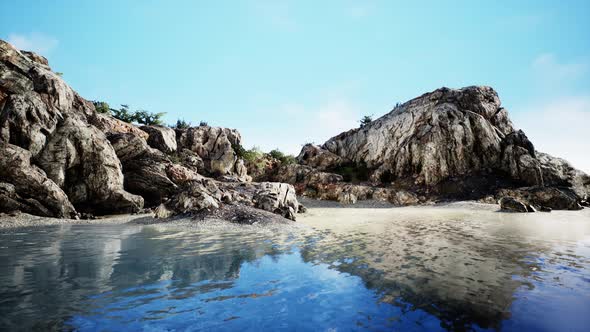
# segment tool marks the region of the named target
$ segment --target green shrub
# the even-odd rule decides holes
[[[271,150],[268,154],[269,156],[278,160],[283,164],[287,165],[296,163],[296,158],[292,155],[286,155],[278,149],[273,149],[275,150]]]
[[[101,101],[92,101],[92,102],[95,107],[96,112],[99,113],[106,114],[110,114],[110,107],[108,103]]]
[[[191,124],[183,119],[178,119],[175,125],[171,127],[179,129],[185,129],[190,128]]]
[[[136,120],[135,113],[130,110],[128,105],[122,104],[120,109],[110,109],[111,112],[113,116],[114,117],[122,121],[130,123],[134,122]]]
[[[111,114],[116,118],[122,121],[126,122],[131,123],[135,122],[139,124],[150,125],[162,125],[163,123],[161,119],[165,113],[164,112],[156,113],[152,113],[145,110],[140,110],[134,111],[130,110],[129,105],[122,104],[120,109],[110,109]]]
[[[199,126],[208,126],[208,123],[204,121],[200,121]]]
[[[243,159],[246,161],[256,162],[264,157],[264,153],[262,153],[258,147],[254,147],[249,150],[245,150],[243,155]]]
[[[372,122],[372,116],[366,115],[367,116],[363,116],[363,117],[360,121],[359,119],[360,125],[361,129],[362,128],[366,126]]]
[[[161,119],[162,117],[165,113],[163,112],[157,113],[153,113],[143,110],[139,110],[135,112],[135,121],[140,124],[149,125],[162,125],[163,123]]]

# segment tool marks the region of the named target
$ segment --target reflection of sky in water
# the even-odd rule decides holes
[[[437,210],[437,218],[423,218],[429,210],[421,209],[417,220],[408,214],[393,223],[391,217],[333,225],[328,227],[271,229],[240,227],[214,230],[130,225],[97,225],[57,226],[0,232],[0,330],[58,330],[68,326],[84,331],[109,330],[283,330],[434,330],[438,329],[544,331],[585,331],[590,324],[590,220],[585,214],[580,220],[513,220],[511,215],[477,214],[445,216]]]
[[[364,286],[360,278],[330,269],[326,264],[311,264],[303,262],[298,252],[278,256],[274,259],[267,257],[241,266],[239,279],[228,282],[199,282],[186,287],[176,287],[174,281],[161,282],[147,287],[133,288],[96,297],[90,300],[98,309],[85,315],[75,315],[69,323],[82,330],[106,329],[115,331],[127,329],[146,330],[264,330],[288,329],[317,330],[382,329],[401,328],[405,330],[415,328],[433,330],[440,329],[438,319],[419,310],[403,314],[399,308],[379,301],[379,296]]]

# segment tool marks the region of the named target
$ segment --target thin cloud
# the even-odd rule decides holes
[[[56,38],[43,34],[34,32],[29,34],[21,34],[13,33],[8,35],[7,41],[15,47],[20,50],[32,51],[39,54],[46,55],[56,48],[59,42]]]
[[[294,19],[292,13],[292,8],[290,3],[286,1],[277,1],[262,0],[256,1],[254,7],[256,12],[261,18],[270,23],[274,26],[286,30],[295,30],[297,27],[296,21]]]
[[[590,155],[588,151],[588,124],[590,124],[590,96],[572,96],[568,97],[559,97],[547,102],[531,105],[521,112],[515,113],[512,117],[516,127],[522,128],[538,150],[568,160],[573,166],[590,174]]]
[[[540,88],[553,91],[554,94],[569,87],[576,80],[585,75],[590,67],[588,62],[560,62],[554,54],[548,53],[540,55],[534,59],[531,65],[533,72],[535,81],[539,84]]]
[[[362,3],[356,3],[352,5],[346,9],[346,13],[352,18],[357,19],[361,19],[365,18],[369,16],[373,13],[374,9],[374,7],[372,4],[364,2],[360,2]]]
[[[247,129],[243,134],[245,146],[257,146],[267,151],[276,148],[280,149],[285,152],[297,155],[304,143],[313,142],[317,144],[321,144],[330,138],[350,129],[358,126],[361,112],[352,102],[345,98],[330,98],[314,105],[303,105],[296,103],[285,103],[257,113],[264,118],[274,117],[272,123],[282,123],[282,126],[271,125],[266,128],[257,128],[251,131]],[[273,136],[278,139],[268,139]]]

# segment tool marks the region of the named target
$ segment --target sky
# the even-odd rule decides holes
[[[113,107],[124,104],[154,112],[166,112],[164,122],[172,124],[179,118],[197,124],[204,120],[210,125],[236,128],[241,131],[244,147],[257,146],[266,151],[275,148],[295,154],[308,142],[322,143],[331,137],[356,126],[363,115],[378,117],[390,111],[394,105],[443,86],[457,88],[472,85],[490,85],[498,92],[516,127],[524,130],[538,150],[565,158],[582,170],[590,171],[590,1],[350,1],[285,1],[255,0],[213,1],[20,1],[0,0],[0,37],[21,49],[32,50],[47,57],[53,70],[63,73],[64,79],[86,99],[106,101]]]

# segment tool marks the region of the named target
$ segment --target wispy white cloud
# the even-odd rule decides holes
[[[568,160],[573,166],[590,174],[589,132],[590,116],[590,96],[572,96],[568,97],[559,97],[548,102],[532,104],[521,112],[514,113],[512,117],[516,127],[522,128],[538,150]]]
[[[577,79],[587,74],[590,67],[588,61],[567,62],[559,61],[555,55],[550,53],[546,53],[540,55],[534,59],[531,65],[533,71],[534,79],[541,89],[552,91],[552,94],[562,92],[570,86]]]
[[[56,48],[59,42],[56,38],[40,33],[33,32],[28,34],[21,34],[13,33],[8,35],[7,41],[18,49],[21,50],[32,51],[42,55],[46,55]]]
[[[523,31],[521,30],[529,31],[534,29],[545,23],[549,19],[549,15],[542,13],[527,13],[525,14],[517,14],[505,17],[500,17],[496,22],[498,26],[502,28],[507,30],[518,31]]]
[[[373,13],[375,8],[374,4],[371,3],[366,1],[360,1],[353,4],[352,4],[346,8],[346,13],[352,18],[357,19],[361,19],[365,18],[369,16]]]
[[[361,113],[354,103],[345,98],[331,98],[312,105],[304,105],[297,103],[284,103],[256,113],[262,118],[272,118],[267,128],[257,128],[243,135],[246,147],[258,146],[264,150],[268,150],[276,148],[295,155],[299,153],[303,144],[310,142],[321,144],[332,137],[357,126]]]
[[[297,28],[297,24],[293,16],[291,4],[287,1],[283,0],[259,0],[254,3],[254,9],[259,17],[276,27],[286,30],[294,30]]]
[[[588,124],[590,124],[590,91],[579,90],[583,93],[575,93],[577,85],[585,79],[590,67],[588,61],[560,61],[554,54],[547,53],[538,55],[531,63],[531,79],[536,89],[532,96],[532,100],[518,108],[518,112],[514,112],[511,116],[516,127],[523,129],[537,150],[568,160],[575,167],[590,173],[590,156],[588,152]]]

